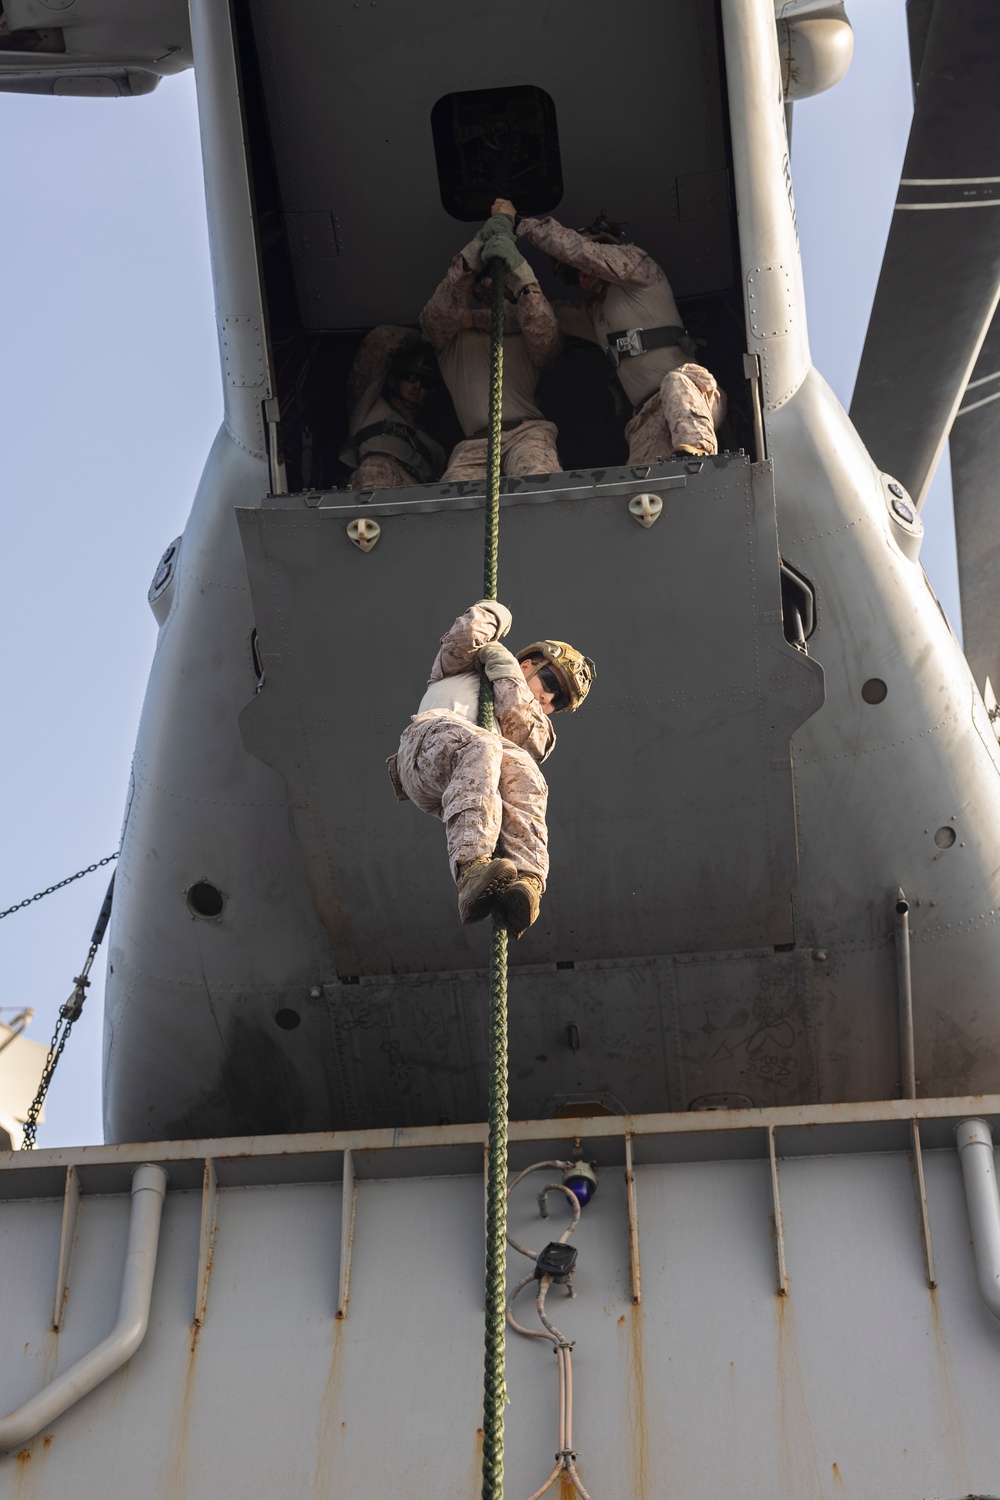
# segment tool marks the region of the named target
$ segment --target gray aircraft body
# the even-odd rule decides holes
[[[910,0],[908,17],[916,102],[906,161],[850,418],[811,365],[789,160],[789,105],[838,81],[852,50],[843,7],[804,0],[642,0],[459,5],[453,0],[190,0],[3,0],[0,90],[135,95],[193,61],[198,91],[226,414],[183,535],[164,550],[148,595],[160,632],[134,758],[108,942],[104,1145],[5,1152],[0,1163],[0,1500],[157,1496],[167,1500],[509,1496],[937,1500],[1000,1495],[1000,1213],[993,1139],[1000,1122],[998,867],[1000,619],[996,606],[1000,338],[991,327],[1000,281],[1000,32],[989,0]],[[347,375],[366,329],[415,322],[423,302],[498,195],[574,226],[606,208],[666,269],[688,328],[730,400],[718,456],[629,465],[604,353],[569,338],[538,386],[542,409],[558,426],[563,472],[503,481],[498,595],[514,612],[513,644],[564,637],[596,658],[599,675],[582,713],[562,718],[549,776],[553,870],[538,924],[511,951],[505,1478],[484,1460],[483,1287],[487,928],[459,924],[440,827],[394,797],[383,763],[418,703],[440,633],[482,591],[484,494],[480,483],[346,490]],[[963,654],[920,568],[920,502],[950,432],[967,654]],[[442,393],[425,406],[427,428],[445,449],[459,430]],[[577,1257],[567,1301],[553,1254]]]
[[[930,166],[908,165],[890,245],[852,423],[811,364],[786,133],[787,104],[836,81],[850,58],[850,28],[839,5],[637,0],[609,24],[604,6],[581,0],[569,22],[556,7],[374,4],[194,4],[145,6],[141,26],[127,7],[72,0],[39,29],[36,4],[9,0],[5,24],[25,46],[0,52],[3,86],[54,92],[140,92],[193,58],[197,80],[226,413],[184,533],[165,552],[149,594],[160,632],[134,758],[110,935],[106,1011],[105,1125],[111,1141],[479,1120],[485,1112],[485,936],[457,923],[439,829],[393,797],[383,764],[419,698],[440,631],[480,590],[483,488],[442,484],[352,495],[336,459],[346,427],[346,375],[363,330],[377,323],[415,324],[422,303],[498,192],[575,225],[607,206],[666,269],[686,322],[730,399],[719,458],[629,468],[601,354],[568,344],[539,391],[559,430],[565,473],[503,484],[500,590],[525,641],[555,634],[581,643],[601,670],[586,713],[567,723],[550,773],[553,870],[540,922],[512,953],[512,1113],[523,1117],[887,1098],[906,1088],[900,1047],[902,904],[907,911],[917,1090],[931,1096],[1000,1086],[1000,1016],[996,1002],[1000,760],[991,687],[996,610],[986,574],[967,622],[971,668],[920,569],[920,502],[991,323],[998,271],[990,214],[917,212],[971,180],[984,204],[996,177],[996,101],[981,89],[979,145],[939,128],[949,47],[966,47],[975,7],[956,7],[950,36],[940,6],[910,6],[917,96],[911,153],[927,130]],[[977,262],[931,374],[892,361],[909,317],[906,278],[933,273],[945,228]],[[639,526],[628,502],[648,493],[664,504],[655,525]],[[990,554],[989,535],[969,540],[963,585]],[[981,482],[962,516],[990,527]],[[458,434],[443,401],[432,417],[445,444]],[[359,518],[380,537],[367,552],[348,533]]]

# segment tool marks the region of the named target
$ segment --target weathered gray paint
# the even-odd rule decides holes
[[[63,51],[0,50],[0,91],[76,97],[124,97],[145,95],[158,85],[160,78],[188,69],[193,62],[187,0],[147,0],[139,7],[127,0],[6,0],[3,17],[10,31],[56,28],[61,34]]]
[[[572,1153],[574,1131],[602,1164],[600,1189],[573,1238],[581,1253],[574,1301],[553,1290],[549,1311],[574,1344],[575,1438],[582,1476],[592,1496],[707,1500],[738,1493],[759,1500],[937,1500],[997,1493],[999,1473],[1000,1330],[979,1297],[958,1159],[950,1140],[953,1125],[970,1112],[1000,1120],[999,1098],[513,1126],[515,1163]],[[0,1175],[0,1226],[4,1263],[0,1405],[8,1409],[79,1354],[113,1322],[121,1268],[131,1159],[161,1162],[170,1175],[150,1329],[133,1361],[20,1453],[0,1458],[2,1500],[104,1500],[109,1493],[172,1500],[269,1500],[276,1494],[375,1500],[395,1491],[435,1500],[464,1500],[477,1489],[481,1386],[482,1179],[476,1169],[483,1129],[91,1148],[6,1157]],[[548,1473],[555,1439],[555,1368],[548,1350],[509,1336],[506,1493],[526,1496]],[[63,1332],[50,1332],[61,1210],[58,1192],[68,1163],[76,1163],[84,1191]],[[213,1159],[221,1187],[203,1328],[194,1330],[203,1159]],[[337,1320],[343,1150],[350,1144],[359,1177],[347,1317]],[[920,1115],[938,1289],[926,1287],[906,1121]],[[622,1151],[625,1129],[633,1133],[643,1301],[633,1305]],[[767,1128],[775,1128],[789,1294],[777,1295]],[[534,1197],[545,1176],[514,1198],[511,1226],[532,1247],[563,1222],[556,1202],[547,1225],[537,1220]],[[511,1283],[529,1264],[511,1252]]]
[[[298,0],[291,15],[283,0],[255,0],[250,9],[302,320],[306,328],[352,328],[385,321],[410,322],[475,227],[455,221],[442,206],[429,117],[437,99],[451,93],[527,82],[548,92],[556,106],[565,193],[560,202],[547,205],[569,224],[589,223],[602,206],[628,220],[637,243],[660,245],[676,289],[687,296],[730,286],[734,278],[730,200],[715,7],[700,0],[676,0],[644,8],[629,26],[609,26],[603,0],[576,0],[571,21],[560,9],[522,0],[471,7],[459,0],[438,0],[431,25],[426,10],[402,0],[354,5]],[[656,142],[658,191],[651,191],[649,147]],[[665,57],[685,58],[664,88]],[[580,36],[599,40],[598,48],[578,51]]]
[[[808,648],[825,673],[826,700],[792,738],[798,875],[792,894],[793,955],[773,949],[790,938],[761,923],[756,938],[710,926],[673,950],[693,888],[712,895],[732,867],[730,782],[723,761],[735,737],[726,710],[709,755],[719,786],[692,841],[690,811],[639,830],[632,803],[610,802],[603,784],[646,793],[650,765],[691,776],[693,756],[664,713],[648,746],[628,738],[599,764],[588,749],[616,699],[617,659],[627,641],[627,674],[650,700],[668,703],[672,672],[711,639],[710,674],[747,642],[713,637],[713,614],[745,600],[758,565],[720,602],[696,514],[683,539],[702,576],[664,569],[686,606],[682,617],[650,587],[651,563],[674,533],[685,506],[668,490],[665,516],[645,532],[599,494],[531,506],[526,485],[507,510],[501,582],[529,636],[543,590],[557,603],[566,634],[596,643],[603,674],[585,714],[567,725],[551,768],[555,871],[542,925],[517,950],[513,1095],[518,1113],[544,1113],[570,1098],[599,1099],[612,1109],[682,1107],[707,1094],[738,1092],[758,1103],[889,1097],[900,1088],[892,907],[901,884],[910,899],[917,1091],[930,1095],[996,1087],[1000,1072],[996,993],[1000,899],[1000,755],[992,725],[961,653],[915,559],[916,541],[893,521],[885,482],[810,361],[772,11],[762,0],[724,0],[722,7],[749,346],[760,362],[763,423],[774,479],[780,551],[816,588],[817,626]],[[141,728],[110,943],[106,1031],[106,1129],[116,1139],[474,1118],[482,1115],[482,952],[456,925],[438,828],[390,799],[381,764],[415,702],[437,634],[478,589],[479,559],[471,513],[382,514],[385,538],[366,556],[346,542],[321,577],[358,588],[350,597],[288,593],[292,636],[311,620],[328,647],[330,620],[342,622],[344,684],[370,651],[369,582],[396,568],[398,639],[389,695],[365,693],[364,706],[332,704],[315,773],[332,784],[339,755],[353,774],[355,806],[321,854],[311,811],[292,806],[285,781],[245,750],[236,720],[260,716],[282,681],[278,669],[248,710],[255,682],[248,639],[255,620],[233,509],[261,508],[270,477],[226,432],[215,447],[177,558]],[[344,932],[325,928],[315,913],[306,872],[329,920],[334,903],[323,894],[343,870],[357,872],[368,902],[344,894],[346,912],[372,951],[413,900],[434,919],[395,968],[436,968],[440,976],[385,977],[391,966],[344,963]],[[245,521],[263,534],[287,524],[331,542],[341,521],[294,498]],[[226,894],[218,921],[193,920],[183,893],[204,878]],[[646,878],[663,861],[656,914],[637,912],[628,877],[637,855]],[[588,589],[557,567],[542,577],[533,555],[552,539],[569,549]],[[750,835],[760,804],[739,825],[746,876],[775,874]],[[599,560],[558,519],[572,512],[601,519]],[[282,757],[302,756],[315,736],[306,722],[297,749],[281,725]],[[873,676],[888,685],[881,705],[865,703],[860,689]],[[313,681],[305,712],[327,707],[328,683]],[[303,1018],[297,1031],[279,1030],[273,1015],[288,1006]],[[246,216],[233,242],[251,266]],[[363,773],[350,760],[350,743],[369,747]],[[757,620],[754,639],[773,640],[776,622]],[[682,493],[712,488],[710,465]],[[731,580],[728,530],[715,539]],[[570,1051],[566,1026],[580,1026],[583,1048]],[[951,849],[934,843],[940,827],[956,832]],[[393,548],[405,530],[409,568]],[[787,860],[787,822],[775,841]]]
[[[598,662],[598,683],[581,714],[558,720],[559,745],[545,771],[551,782],[552,894],[536,927],[511,955],[515,965],[555,958],[582,960],[792,943],[791,898],[797,874],[790,739],[822,702],[822,669],[784,641],[771,472],[732,454],[686,470],[679,464],[513,483],[502,501],[501,596],[515,614],[512,646],[551,636],[574,641]],[[393,797],[383,763],[419,702],[439,637],[472,596],[483,546],[483,500],[447,494],[430,512],[418,488],[360,507],[345,495],[312,507],[299,495],[238,513],[267,683],[240,716],[245,745],[284,776],[317,908],[329,932],[339,976],[473,967],[482,962],[482,932],[455,923],[440,828]],[[647,530],[627,510],[638,481],[665,498],[664,514]],[[370,554],[350,544],[345,526],[358,513],[379,519],[382,538]]]

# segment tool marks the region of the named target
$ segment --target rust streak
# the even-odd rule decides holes
[[[15,1456],[15,1462],[14,1481],[12,1489],[13,1500],[30,1500],[36,1492],[36,1487],[33,1481],[32,1469],[33,1455],[32,1450],[26,1447],[18,1451]]]
[[[484,1434],[483,1429],[480,1427],[476,1429],[474,1447],[474,1459],[470,1494],[476,1495],[481,1492],[483,1477],[483,1444]]]
[[[631,1439],[629,1462],[631,1471],[630,1500],[645,1500],[651,1496],[649,1443],[644,1383],[643,1340],[643,1311],[640,1304],[632,1306],[627,1317],[619,1319],[619,1326],[627,1321],[629,1333],[627,1388],[628,1416]]]
[[[964,1435],[961,1420],[961,1404],[954,1387],[954,1382],[949,1351],[940,1314],[936,1287],[929,1287],[928,1292],[931,1314],[931,1322],[937,1357],[937,1369],[940,1385],[941,1402],[944,1427],[943,1434],[947,1442],[952,1469],[952,1484],[956,1491],[972,1489],[967,1477],[968,1472],[965,1452]]]
[[[346,1428],[346,1422],[342,1421],[335,1426],[340,1410],[340,1400],[344,1331],[345,1323],[335,1317],[331,1321],[333,1336],[329,1370],[320,1404],[316,1452],[311,1492],[319,1500],[325,1500],[338,1489],[333,1480],[333,1464],[338,1444]]]
[[[774,1297],[776,1313],[778,1400],[778,1468],[781,1500],[799,1500],[806,1495],[823,1494],[810,1416],[805,1393],[798,1347],[793,1300],[787,1294]]]
[[[15,1463],[11,1493],[11,1500],[34,1500],[50,1491],[45,1482],[48,1453],[53,1442],[53,1433],[47,1433],[40,1443],[33,1440],[32,1444],[18,1450],[14,1456]]]
[[[189,1347],[181,1390],[175,1408],[170,1439],[167,1444],[161,1472],[162,1500],[186,1500],[188,1492],[188,1462],[191,1420],[195,1404],[195,1391],[197,1360],[201,1329],[198,1323],[189,1324]]]
[[[194,1325],[197,1337],[204,1320],[208,1291],[214,1265],[217,1229],[213,1229],[209,1242],[205,1263],[204,1281],[201,1290],[201,1298],[199,1308],[199,1319]]]

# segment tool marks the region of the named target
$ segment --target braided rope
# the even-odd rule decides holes
[[[505,1373],[508,1070],[507,961],[508,937],[501,919],[493,915],[489,973],[489,1123],[487,1157],[486,1258],[486,1288],[482,1500],[503,1500],[503,1455],[506,1394]],[[490,396],[483,598],[497,598],[500,488],[505,264],[498,260],[490,263],[493,280],[490,367]],[[493,686],[483,673],[481,684],[478,722],[482,728],[493,729]]]

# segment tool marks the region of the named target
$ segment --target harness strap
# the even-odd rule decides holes
[[[341,461],[353,467],[367,454],[381,454],[397,461],[421,482],[431,479],[443,466],[444,455],[439,445],[424,432],[405,423],[385,419],[362,428],[352,435],[340,454]],[[408,446],[413,456],[409,462],[391,451],[368,446],[373,440],[382,436],[398,438]]]
[[[609,358],[616,368],[623,358],[632,358],[662,347],[676,346],[693,359],[696,355],[698,346],[693,337],[681,326],[666,325],[648,329],[634,328],[609,333],[607,337]]]

